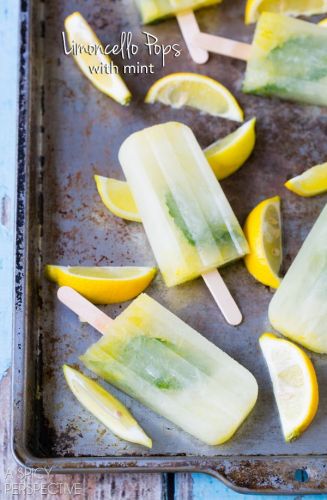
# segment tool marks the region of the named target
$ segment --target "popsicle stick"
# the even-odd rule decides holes
[[[104,335],[107,333],[113,320],[94,305],[73,289],[67,286],[63,286],[58,289],[57,295],[59,300],[76,314],[81,317],[99,332]]]
[[[201,48],[194,44],[194,36],[200,33],[200,31],[194,12],[190,10],[181,13],[176,16],[180,28],[185,42],[192,58],[197,64],[203,64],[208,61],[209,55],[207,51]]]
[[[201,49],[218,54],[246,61],[249,59],[251,50],[251,45],[246,43],[240,42],[235,41],[230,39],[209,34],[202,33],[198,31],[193,36],[193,44]]]
[[[242,314],[231,294],[222,278],[217,269],[214,270],[201,275],[202,276],[207,286],[226,320],[230,325],[235,326],[239,325],[242,321]]]

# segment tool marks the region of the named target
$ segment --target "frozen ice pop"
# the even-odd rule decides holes
[[[274,328],[284,335],[312,350],[321,353],[327,353],[327,204],[316,222],[273,298],[269,307],[269,319]]]
[[[172,16],[176,16],[180,28],[185,42],[192,58],[196,63],[201,64],[205,63],[208,59],[209,56],[207,51],[196,46],[193,42],[194,35],[200,32],[200,30],[195,16],[193,11],[200,8],[220,3],[223,0],[136,0],[136,4],[140,12],[143,23],[147,24],[158,21]]]
[[[258,387],[254,376],[245,368],[157,302],[145,294],[141,294],[115,320],[111,319],[71,288],[63,287],[58,290],[58,298],[76,313],[83,316],[88,322],[104,335],[101,339],[90,347],[81,359],[88,368],[109,382],[202,441],[210,445],[220,444],[230,439],[253,408],[257,399]]]
[[[258,20],[252,46],[227,39],[201,33],[195,35],[194,42],[197,46],[213,52],[248,61],[243,88],[244,92],[267,96],[273,96],[305,103],[327,106],[327,29],[302,20],[292,18],[282,14],[272,13],[263,13]]]
[[[122,145],[119,152],[119,159],[139,210],[144,227],[167,286],[173,286],[192,279],[206,272],[243,256],[248,250],[248,246],[239,224],[191,129],[182,123],[169,122],[144,129],[129,136]]]
[[[247,67],[243,88],[244,92],[256,93],[262,95],[272,95],[301,102],[322,105],[327,105],[327,33],[326,29],[305,21],[274,13],[265,13],[260,17],[253,41],[251,55]]]
[[[145,230],[166,284],[172,286],[185,282],[243,256],[248,250],[248,245],[241,228],[213,172],[191,129],[185,125],[175,122],[169,122],[144,129],[129,136],[122,145],[119,152],[119,159],[136,202]]]
[[[136,3],[141,15],[143,24],[146,24],[162,20],[168,17],[175,16],[180,13],[187,10],[194,10],[220,3],[223,0],[136,0]]]

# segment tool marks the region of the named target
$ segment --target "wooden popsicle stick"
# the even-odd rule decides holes
[[[246,61],[249,59],[251,51],[251,44],[240,42],[235,41],[227,38],[221,37],[214,35],[198,32],[193,34],[193,44],[201,49],[218,54]]]
[[[198,64],[203,64],[208,61],[209,55],[207,51],[201,48],[194,44],[194,36],[200,33],[200,31],[194,12],[190,10],[181,13],[176,16],[180,28],[185,42],[189,51],[190,55],[194,61]]]
[[[242,314],[230,292],[222,278],[217,269],[215,269],[202,275],[205,282],[212,295],[226,320],[230,325],[235,326],[239,325],[242,321]]]
[[[94,305],[73,289],[67,286],[63,286],[58,289],[57,295],[59,300],[76,314],[82,318],[99,332],[104,335],[107,334],[113,320]]]

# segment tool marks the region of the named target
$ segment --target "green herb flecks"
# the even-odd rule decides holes
[[[214,240],[219,246],[234,246],[232,235],[224,224],[218,224],[212,220],[207,222],[206,231],[201,234],[195,239],[188,227],[183,217],[175,200],[170,192],[165,197],[169,214],[173,219],[176,225],[180,230],[188,242],[193,246],[197,244],[204,244],[208,241]],[[233,230],[234,235],[238,240],[242,241],[243,238],[238,227]]]
[[[267,84],[267,85],[253,89],[254,90],[250,89],[249,90],[245,89],[244,92],[246,93],[250,93],[256,95],[269,96],[273,95],[283,97],[287,97],[289,93],[289,89],[286,87],[281,85],[275,84]]]
[[[174,198],[170,192],[166,194],[165,199],[169,214],[173,219],[176,225],[181,231],[189,243],[193,246],[195,246],[195,241],[192,236],[185,222],[177,204]]]
[[[181,389],[197,381],[201,375],[201,370],[193,364],[186,357],[181,355],[173,348],[174,344],[166,340],[143,336],[139,336],[129,340],[124,349],[119,355],[119,362],[123,364],[145,380],[159,389],[172,391]]]
[[[267,60],[272,62],[276,68],[277,74],[284,78],[288,76],[293,80],[319,80],[327,75],[327,44],[325,38],[305,35],[288,39],[286,42],[273,49],[268,55]]]

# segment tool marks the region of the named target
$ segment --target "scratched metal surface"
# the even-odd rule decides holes
[[[244,95],[240,91],[245,63],[215,56],[204,66],[195,66],[189,58],[174,20],[145,28],[165,44],[179,42],[183,48],[182,56],[175,59],[168,55],[166,67],[161,69],[160,58],[149,57],[144,49],[139,52],[138,59],[143,64],[156,62],[155,74],[125,77],[134,98],[130,107],[123,108],[99,92],[82,76],[72,59],[62,53],[61,34],[65,17],[77,9],[84,15],[104,43],[118,41],[122,31],[132,31],[135,42],[141,45],[144,40],[135,8],[130,0],[106,2],[76,0],[44,3],[34,0],[32,16],[26,15],[27,4],[23,1],[23,37],[31,36],[31,58],[23,57],[22,62],[18,200],[18,231],[16,347],[15,360],[17,368],[14,390],[14,448],[19,459],[28,464],[50,462],[61,470],[92,469],[96,467],[207,470],[220,475],[237,487],[270,491],[295,491],[294,470],[309,462],[306,455],[316,455],[309,460],[313,471],[308,483],[298,487],[298,491],[324,490],[326,483],[323,456],[326,452],[327,394],[321,390],[320,407],[314,423],[302,438],[289,445],[283,442],[269,378],[257,341],[262,331],[271,330],[267,318],[267,308],[272,295],[269,289],[255,282],[240,261],[223,269],[221,273],[244,313],[244,322],[237,329],[227,325],[201,280],[170,289],[165,287],[159,275],[146,292],[152,296],[253,372],[259,383],[259,399],[254,411],[232,440],[220,447],[207,447],[127,396],[110,387],[130,409],[155,442],[152,451],[116,439],[99,424],[75,401],[65,385],[61,369],[63,362],[83,367],[77,359],[98,336],[88,325],[82,323],[56,300],[56,287],[45,280],[42,267],[47,263],[81,265],[155,265],[154,260],[141,224],[126,222],[110,214],[101,203],[93,179],[94,173],[123,179],[117,156],[120,144],[130,133],[146,126],[174,119],[190,125],[204,147],[235,129],[237,124],[226,120],[206,116],[192,110],[175,110],[158,105],[150,106],[142,103],[146,90],[159,77],[174,71],[196,71],[216,78],[233,92],[245,111],[246,118],[257,116],[257,145],[249,161],[237,174],[223,181],[222,185],[241,223],[252,208],[263,199],[278,194],[282,197],[285,259],[284,268],[288,268],[315,219],[326,202],[326,196],[309,199],[298,198],[282,187],[286,179],[315,164],[326,160],[327,150],[326,142],[327,120],[325,109]],[[244,26],[242,17],[244,2],[237,0],[199,13],[198,17],[202,30],[250,42],[253,28]],[[324,356],[310,354],[316,368],[321,388],[327,384],[327,362]],[[103,308],[113,318],[124,308],[124,304]],[[30,100],[24,93],[28,86]],[[117,56],[114,62],[123,64]]]

